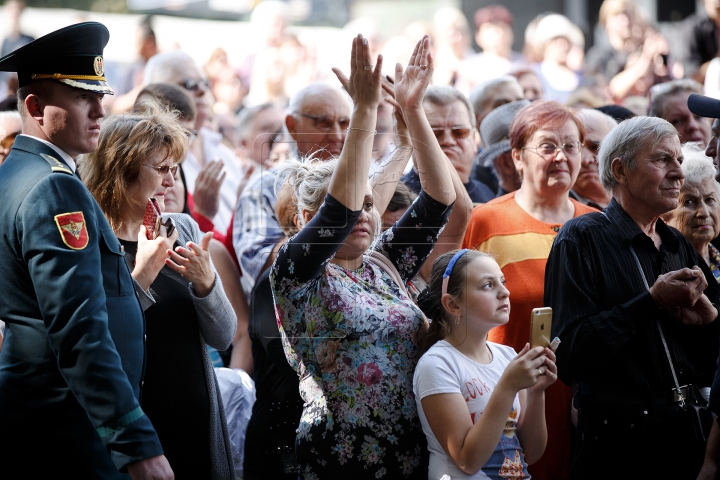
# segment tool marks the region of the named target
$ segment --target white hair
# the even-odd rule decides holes
[[[586,126],[587,131],[587,120],[593,120],[601,123],[605,123],[606,127],[609,131],[615,128],[619,123],[612,117],[598,110],[589,108],[584,108],[577,111],[577,113],[581,120]]]
[[[709,179],[714,179],[716,171],[711,158],[705,155],[703,146],[699,143],[689,142],[682,145],[682,151],[684,159],[681,167],[685,176],[684,186],[689,184],[698,185]],[[720,192],[720,186],[717,182],[713,181],[719,194]]]
[[[201,71],[191,56],[180,50],[171,51],[157,54],[150,58],[145,66],[143,81],[143,87],[156,83],[166,83],[173,84],[185,80],[188,65],[193,65]]]
[[[637,116],[622,122],[610,132],[602,141],[598,155],[600,179],[606,190],[612,192],[618,183],[614,177],[612,170],[612,161],[616,158],[620,159],[625,168],[632,169],[636,168],[636,156],[645,149],[654,149],[658,142],[667,137],[678,136],[677,130],[666,120],[656,117]]]

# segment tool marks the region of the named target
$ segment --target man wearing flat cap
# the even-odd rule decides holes
[[[7,324],[0,360],[0,462],[3,478],[127,478],[126,471],[133,478],[174,478],[153,428],[139,405],[144,356],[144,317],[119,243],[101,210],[75,172],[75,157],[96,149],[103,115],[102,95],[113,93],[105,81],[102,52],[110,37],[107,29],[99,23],[89,22],[70,26],[45,36],[0,59],[0,70],[19,73],[18,104],[24,127],[0,171],[0,292],[0,316]]]
[[[720,369],[717,369],[711,389],[710,400],[710,408],[716,416],[708,439],[705,457],[702,469],[698,479],[713,479],[718,477],[718,464],[720,460],[720,427],[718,423],[720,412]],[[706,156],[711,158],[716,169],[716,181],[720,181],[720,168],[718,164],[718,154],[720,150],[720,100],[692,93],[688,98],[688,107],[691,112],[702,117],[714,118],[711,129],[712,135],[705,151]],[[715,244],[717,239],[712,242]]]

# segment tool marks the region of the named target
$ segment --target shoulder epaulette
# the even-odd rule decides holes
[[[53,172],[60,172],[69,174],[73,176],[73,172],[66,164],[51,156],[46,154],[40,154],[41,157],[47,161],[50,165]]]

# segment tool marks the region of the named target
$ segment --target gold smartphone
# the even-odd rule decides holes
[[[531,325],[530,342],[531,348],[539,346],[545,347],[549,347],[551,343],[552,313],[552,308],[547,307],[533,309],[531,315]]]

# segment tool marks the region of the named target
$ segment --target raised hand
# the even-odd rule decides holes
[[[395,71],[395,99],[403,111],[408,108],[422,108],[422,103],[426,89],[430,82],[434,68],[434,62],[430,51],[429,38],[426,34],[416,45],[411,56],[407,67],[404,72],[401,64],[396,64]]]
[[[351,51],[351,63],[350,76],[348,79],[339,68],[333,68],[332,70],[352,99],[355,106],[360,106],[376,108],[381,98],[382,84],[382,55],[378,55],[377,62],[374,66],[371,59],[370,51],[367,39],[363,38],[362,34],[358,34],[356,38],[353,39]]]
[[[225,163],[221,160],[208,162],[201,170],[197,177],[193,194],[195,212],[200,214],[212,221],[219,209],[220,195],[220,189],[227,173],[222,171]]]

